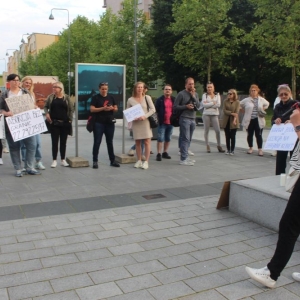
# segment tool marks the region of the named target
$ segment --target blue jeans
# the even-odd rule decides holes
[[[38,134],[34,136],[36,139],[36,146],[35,159],[37,162],[41,160],[42,159],[41,148],[41,139],[40,134]],[[25,144],[22,139],[21,142],[21,149],[22,161],[25,161],[26,152],[26,148]]]
[[[93,162],[98,162],[98,158],[99,150],[103,135],[104,134],[106,139],[107,149],[109,157],[111,163],[115,161],[115,158],[113,144],[113,140],[115,128],[115,124],[104,124],[96,122],[95,123],[93,133],[94,138],[93,151]]]
[[[10,132],[6,132],[6,137],[9,147],[11,159],[15,170],[21,170],[21,157],[20,153],[21,147],[21,141],[14,142]],[[25,165],[27,169],[34,169],[35,158],[36,146],[36,140],[35,136],[33,136],[22,140],[22,143],[24,143],[26,148],[25,161]]]
[[[188,157],[188,151],[192,137],[193,133],[195,129],[196,123],[195,125],[195,120],[193,119],[182,117],[181,116],[179,120],[180,128],[180,146],[181,156],[181,160],[186,160]]]
[[[173,132],[173,126],[169,124],[162,124],[158,126],[158,134],[157,141],[160,142],[170,142],[171,140],[171,136]]]

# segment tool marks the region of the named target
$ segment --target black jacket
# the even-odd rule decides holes
[[[272,120],[271,120],[273,125],[275,121],[278,117],[279,118],[281,119],[281,123],[285,123],[286,121],[290,119],[290,114],[291,116],[292,112],[283,117],[282,116],[285,112],[289,110],[297,101],[290,99],[284,104],[281,100],[276,106],[273,112]]]
[[[166,96],[162,95],[156,100],[155,105],[156,110],[158,117],[159,125],[162,125],[164,123],[165,109],[164,101],[165,97]],[[171,100],[174,106],[175,97],[171,96]]]

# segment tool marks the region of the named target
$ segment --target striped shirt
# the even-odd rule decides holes
[[[251,119],[254,119],[258,117],[258,98],[253,98],[253,102],[254,106],[251,114]]]
[[[293,168],[299,172],[300,172],[300,145],[299,138],[297,142],[297,143],[294,149],[293,154],[290,160],[290,164]]]

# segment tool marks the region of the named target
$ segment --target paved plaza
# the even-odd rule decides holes
[[[203,127],[197,126],[191,148],[195,154],[196,166],[180,166],[177,145],[178,131],[176,127],[170,151],[171,160],[155,161],[155,153],[151,157],[148,170],[134,169],[132,164],[124,165],[119,168],[110,168],[105,142],[101,147],[99,159],[99,169],[85,168],[72,169],[59,166],[51,170],[51,144],[49,135],[42,135],[44,163],[47,168],[40,176],[14,177],[9,155],[3,154],[4,165],[0,166],[0,300],[59,300],[149,300],[175,299],[179,300],[266,299],[300,299],[300,285],[291,278],[292,272],[300,270],[300,243],[296,244],[295,252],[279,280],[277,289],[270,290],[249,279],[245,271],[245,266],[264,267],[273,253],[277,239],[277,233],[234,214],[225,209],[215,210],[224,181],[269,176],[275,173],[275,159],[268,152],[262,157],[246,154],[246,133],[241,131],[237,132],[237,148],[234,156],[228,156],[217,152],[213,129],[210,133],[212,153],[206,153],[203,141]],[[92,136],[80,125],[79,130],[79,155],[91,161]],[[118,124],[114,141],[115,153],[122,153],[122,130]],[[75,137],[68,138],[67,155],[74,156]],[[126,152],[134,142],[126,130]],[[156,141],[152,141],[152,149],[156,154]]]

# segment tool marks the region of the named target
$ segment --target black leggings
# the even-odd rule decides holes
[[[66,148],[67,138],[70,131],[70,124],[67,124],[67,122],[64,126],[60,127],[52,125],[51,126],[51,130],[52,148],[52,152],[53,160],[55,160],[57,159],[58,149],[59,139],[60,141],[60,152],[61,160],[64,160],[65,158],[66,152]]]
[[[263,128],[262,130],[259,126],[258,118],[254,118],[256,119],[251,119],[247,131],[248,132],[247,139],[248,145],[251,149],[253,146],[253,136],[255,132],[255,134],[256,140],[258,148],[259,149],[261,149],[263,144],[263,140],[262,136]]]
[[[228,121],[226,128],[225,126],[224,130],[226,139],[226,146],[228,151],[234,152],[235,148],[236,139],[236,135],[237,129],[230,129],[230,126]]]
[[[2,158],[2,154],[3,150],[2,140],[0,140],[0,158]]]

